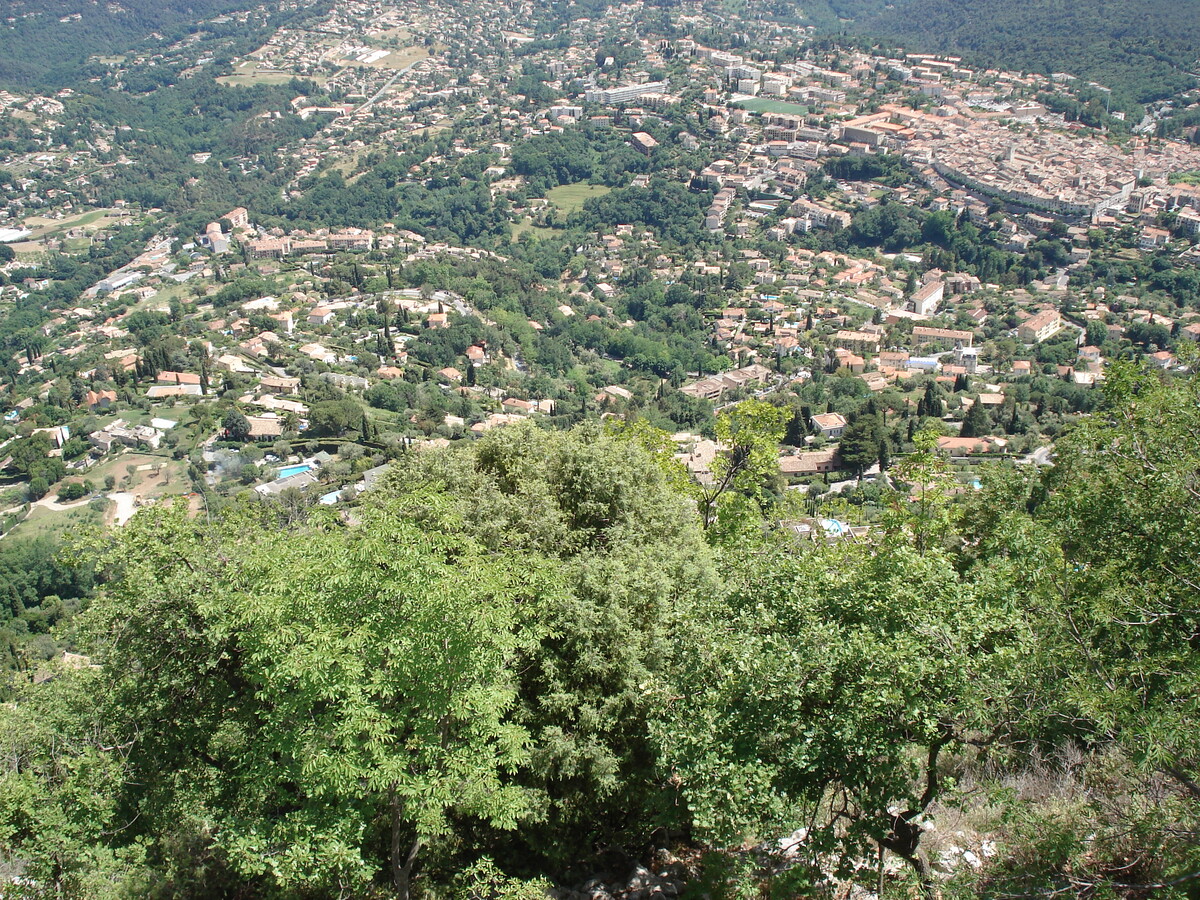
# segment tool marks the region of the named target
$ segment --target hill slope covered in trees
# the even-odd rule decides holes
[[[825,896],[832,876],[904,896],[940,884],[947,896],[1185,896],[1199,865],[1200,753],[1193,728],[1200,682],[1195,654],[1200,528],[1195,479],[1200,452],[1200,378],[1174,385],[1128,365],[1113,368],[1103,408],[1062,441],[1054,469],[996,470],[965,508],[950,502],[950,479],[929,441],[892,470],[899,486],[892,512],[870,541],[798,542],[770,474],[783,422],[769,405],[749,400],[721,419],[726,448],[706,489],[689,482],[662,435],[638,423],[553,433],[530,426],[498,430],[463,448],[415,453],[395,466],[389,483],[346,517],[331,509],[295,514],[258,504],[190,519],[183,507],[146,511],[84,552],[102,586],[78,626],[91,662],[23,686],[0,710],[0,864],[24,877],[33,897],[540,897],[543,885],[674,853],[692,860],[697,895],[731,899],[772,887],[772,896]],[[983,834],[996,845],[989,865],[936,876],[941,830]],[[764,869],[743,848],[795,833],[804,839]],[[462,872],[491,873],[481,886]],[[885,855],[900,867],[876,870]]]
[[[897,39],[913,49],[969,54],[981,62],[1010,69],[1070,73],[1111,87],[1121,100],[1145,103],[1167,98],[1196,86],[1195,73],[1200,70],[1200,2],[1193,0],[997,0],[907,0],[873,14],[859,3],[854,6],[859,15],[849,27],[854,31]]]
[[[120,54],[157,33],[166,40],[186,34],[205,19],[248,7],[246,0],[124,0],[120,3],[98,3],[87,0],[0,0],[0,84],[21,85],[69,86],[78,83],[86,72],[85,63],[93,55]]]

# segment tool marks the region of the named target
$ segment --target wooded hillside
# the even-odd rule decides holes
[[[1,0],[0,5],[0,38],[4,48],[0,55],[0,84],[66,86],[79,82],[82,68],[91,55],[120,54],[157,33],[163,45],[193,30],[199,21],[250,6],[242,0],[125,0],[121,3],[94,3],[87,0],[49,0],[45,2],[28,2],[24,0]]]
[[[642,858],[688,858],[695,891],[728,898],[772,886],[784,896],[816,896],[855,879],[876,886],[876,858],[902,861],[885,875],[895,890],[970,896],[1077,894],[1183,896],[1197,867],[1200,755],[1195,739],[1198,528],[1195,477],[1200,457],[1200,379],[1173,385],[1131,365],[1113,368],[1103,408],[1062,441],[1054,468],[996,471],[966,507],[949,503],[944,465],[928,439],[894,470],[898,493],[881,530],[865,541],[799,541],[766,461],[784,426],[770,406],[749,400],[719,426],[726,448],[708,488],[693,486],[653,428],[584,426],[563,434],[512,426],[458,450],[420,452],[397,463],[385,490],[364,499],[351,516],[252,505],[191,519],[182,507],[153,510],[75,554],[91,561],[103,586],[82,619],[84,659],[23,688],[0,712],[0,844],[35,896],[528,896]],[[938,874],[945,824],[987,837],[994,864]],[[756,856],[743,849],[796,833],[785,857]]]
[[[1078,0],[1027,0],[1018,4],[1004,0],[908,0],[872,15],[863,9],[850,28],[858,33],[883,35],[900,41],[912,49],[968,54],[980,62],[1009,69],[1045,72],[1065,72],[1112,87],[1118,101],[1145,103],[1165,99],[1196,86],[1197,58],[1200,54],[1200,4],[1193,0],[1172,3],[1167,0]]]

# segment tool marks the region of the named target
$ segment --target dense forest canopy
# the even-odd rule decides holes
[[[768,6],[772,15],[813,24],[822,32],[888,38],[914,50],[964,54],[983,64],[1048,73],[1062,70],[1113,88],[1117,104],[1143,104],[1168,99],[1195,86],[1196,63],[1200,50],[1200,18],[1195,2],[1091,0],[1033,0],[1016,4],[1000,0],[906,0],[890,5],[877,0],[822,0],[798,10],[793,3],[777,0]],[[164,44],[196,30],[196,23],[249,7],[243,0],[195,0],[155,3],[138,0],[117,5],[71,0],[57,0],[49,6],[18,0],[5,0],[0,6],[6,52],[0,58],[0,82],[18,86],[73,86],[91,56],[123,52],[152,38]],[[543,28],[555,28],[575,18],[602,15],[605,3],[582,4],[549,4],[537,12]],[[219,22],[206,28],[220,32],[227,28]]]
[[[315,5],[208,0],[0,2],[0,85],[52,95],[3,116],[5,222],[42,233],[0,248],[0,379],[6,389],[0,564],[0,895],[64,900],[186,897],[494,900],[737,900],[798,897],[1095,898],[1194,897],[1200,878],[1200,754],[1195,737],[1200,649],[1200,378],[1183,311],[1200,309],[1200,279],[1176,209],[1138,206],[1106,231],[1020,214],[997,203],[951,204],[900,145],[872,155],[771,156],[746,180],[767,117],[711,102],[729,87],[726,70],[683,55],[681,37],[739,51],[753,67],[811,60],[857,82],[842,100],[777,99],[835,142],[847,101],[867,113],[889,98],[929,111],[940,101],[890,76],[903,47],[1101,80],[1125,110],[1192,88],[1200,33],[1196,1],[825,0],[752,4],[742,32],[686,20],[736,23],[744,9],[654,2],[638,33],[611,29],[578,55],[570,25],[618,15],[601,0],[505,6],[507,27],[478,46],[452,31],[308,24]],[[1048,82],[1020,96],[1064,115],[1071,131],[1114,124],[1094,88],[1047,95]],[[674,97],[600,115],[586,88],[668,77]],[[947,288],[940,318],[902,314],[928,276]],[[1033,316],[1060,316],[1062,331],[1037,343],[1017,338]],[[284,67],[266,48],[288,26],[297,56]],[[989,447],[951,460],[944,440]],[[830,216],[799,225],[797,211],[817,204]],[[905,371],[872,378],[885,352]],[[960,73],[965,94],[994,73]],[[555,125],[547,104],[580,104]],[[492,68],[457,67],[478,49]],[[955,330],[917,338],[926,320]]]
[[[160,40],[194,31],[197,22],[249,6],[244,0],[124,0],[119,4],[89,2],[85,0],[35,0],[3,0],[0,4],[1,35],[5,51],[0,56],[0,82],[18,85],[67,85],[76,83],[87,59],[96,54],[120,53],[157,33]]]
[[[765,875],[718,862],[721,851],[804,830],[778,890],[809,892],[885,849],[906,862],[913,886],[933,886],[922,821],[931,813],[973,815],[1013,802],[1008,784],[1027,785],[1006,826],[1004,855],[979,884],[964,870],[945,889],[1004,895],[1171,884],[1196,868],[1195,658],[1195,487],[1200,379],[1172,385],[1130,364],[1115,367],[1103,407],[1060,443],[1058,465],[1046,472],[997,470],[966,507],[951,503],[945,466],[925,436],[895,474],[920,501],[895,507],[877,538],[863,543],[797,543],[761,452],[783,433],[771,406],[751,401],[723,426],[727,449],[713,466],[723,493],[693,486],[657,431],[640,423],[554,432],[515,426],[458,449],[420,452],[395,465],[386,488],[360,505],[352,522],[329,510],[296,517],[256,504],[190,520],[182,506],[155,510],[82,549],[103,586],[80,621],[90,666],[62,669],[0,709],[0,747],[11,764],[0,786],[0,843],[19,852],[29,877],[68,896],[401,896],[447,883],[481,855],[503,862],[502,896],[527,896],[532,876],[562,877],[571,865],[602,866],[606,852],[710,845],[709,882],[723,897]],[[1075,762],[1054,784],[1035,781],[1046,759],[1067,752]]]
[[[1065,72],[1113,89],[1112,108],[1130,108],[1171,98],[1196,87],[1197,59],[1200,54],[1200,10],[1194,0],[1131,0],[1082,0],[1073,3],[1066,0],[912,0],[824,0],[802,4],[778,0],[766,4],[773,16],[814,25],[820,33],[895,41],[909,51],[957,54],[989,67],[1045,73]]]
[[[913,50],[964,54],[981,63],[1004,68],[1048,73],[1064,72],[1111,87],[1117,102],[1152,103],[1196,87],[1197,58],[1200,54],[1200,6],[1193,0],[1078,0],[1023,0],[1017,4],[1006,0],[906,0],[883,9],[861,8],[850,29],[859,33],[893,38]]]

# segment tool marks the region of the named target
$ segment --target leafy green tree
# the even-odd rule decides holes
[[[744,401],[716,419],[716,437],[720,449],[713,463],[712,482],[701,486],[700,508],[704,526],[707,530],[717,519],[722,504],[734,493],[756,500],[764,499],[764,480],[778,474],[779,443],[783,439],[790,416],[788,410],[757,399]]]
[[[309,430],[315,436],[340,437],[361,426],[364,420],[364,412],[361,404],[349,397],[337,400],[327,400],[314,403],[309,409]]]
[[[116,854],[148,842],[153,868],[162,873],[181,863],[177,853],[217,853],[241,882],[284,892],[357,890],[386,879],[397,897],[407,898],[421,851],[449,833],[453,816],[468,816],[504,830],[532,813],[528,793],[505,778],[528,759],[528,733],[509,719],[517,694],[507,664],[535,632],[517,628],[518,601],[540,579],[536,567],[496,562],[469,539],[423,532],[381,504],[349,532],[328,515],[288,531],[243,509],[208,522],[189,522],[182,507],[145,512],[111,538],[100,559],[110,581],[87,614],[88,646],[102,668],[87,677],[111,739],[91,742],[100,763],[120,771],[114,803],[125,823],[98,843]],[[21,833],[14,845],[37,865],[52,865],[54,847],[35,833]],[[52,695],[34,694],[29,702],[52,716],[57,708]],[[59,797],[53,782],[40,787]]]
[[[89,481],[75,482],[63,486],[60,490],[58,496],[59,502],[69,502],[83,498],[93,491],[93,484]]]
[[[45,485],[38,496],[44,496],[49,485],[60,480],[67,473],[61,458],[48,455],[55,447],[46,433],[38,433],[13,442],[8,449],[11,468],[18,473],[36,480]]]
[[[455,880],[453,897],[457,900],[543,900],[552,888],[550,882],[543,878],[524,880],[505,875],[490,857],[484,857],[459,874]]]
[[[547,557],[560,579],[555,589],[523,603],[521,613],[543,629],[540,644],[525,651],[514,665],[520,673],[518,719],[533,735],[532,758],[517,779],[545,800],[546,819],[523,824],[518,835],[489,846],[488,853],[544,860],[556,870],[590,856],[598,846],[636,846],[654,826],[680,827],[669,774],[660,769],[650,738],[650,722],[661,712],[649,684],[669,677],[674,661],[672,636],[696,598],[714,590],[714,574],[686,476],[663,433],[636,421],[624,426],[583,425],[567,433],[544,432],[531,424],[495,430],[462,449],[422,453],[398,467],[386,490],[396,492],[401,509],[412,508],[426,529],[468,534],[496,553],[529,552]],[[437,503],[431,503],[426,484],[441,485]]]
[[[1060,635],[1065,664],[1077,669],[1064,684],[1069,702],[1092,722],[1095,738],[1117,742],[1143,767],[1166,774],[1199,803],[1200,758],[1188,723],[1196,713],[1200,673],[1192,649],[1200,623],[1194,600],[1200,561],[1200,534],[1194,474],[1200,461],[1200,381],[1194,376],[1171,384],[1145,368],[1126,363],[1113,366],[1105,390],[1105,407],[1099,414],[1089,417],[1056,447],[1056,465],[1047,478],[1049,497],[1037,516],[1056,532],[1064,561],[1056,594],[1068,625]]]
[[[1102,347],[1108,340],[1108,333],[1106,325],[1101,321],[1093,319],[1087,321],[1086,326],[1086,340],[1089,346]]]
[[[847,542],[798,548],[788,539],[732,550],[725,561],[727,590],[697,615],[682,634],[678,682],[663,687],[666,712],[656,727],[664,762],[676,775],[696,833],[719,847],[741,846],[804,826],[809,832],[801,848],[815,872],[820,854],[835,853],[844,876],[870,847],[886,849],[907,861],[932,892],[932,875],[920,847],[922,814],[944,793],[943,755],[978,727],[984,697],[1001,695],[1014,633],[1012,615],[1002,607],[980,603],[941,549],[921,552],[903,530],[878,547]]]
[[[236,407],[230,407],[222,421],[222,425],[231,440],[244,442],[250,438],[250,424],[246,416]]]
[[[1125,336],[1131,341],[1144,347],[1147,352],[1165,349],[1170,345],[1170,331],[1164,326],[1159,324],[1132,322],[1126,330]]]
[[[906,533],[919,553],[928,552],[946,543],[961,516],[961,510],[953,504],[951,491],[957,486],[957,482],[946,460],[937,450],[938,433],[931,429],[923,429],[913,434],[914,451],[892,468],[893,479],[910,486],[913,501],[911,505],[894,504],[884,517],[883,523],[890,531]]]
[[[1198,527],[1193,478],[1200,458],[1200,385],[1194,375],[1172,383],[1138,365],[1121,361],[1109,370],[1102,410],[1083,419],[1056,447],[1056,465],[1045,473],[993,472],[963,522],[969,523],[963,546],[970,576],[992,596],[1017,598],[1026,620],[1037,623],[1021,698],[998,724],[1016,748],[1087,747],[1099,758],[1097,789],[1074,798],[1070,822],[1045,820],[1025,835],[1015,858],[1005,862],[983,888],[1002,892],[1046,892],[1066,882],[1094,894],[1134,892],[1146,885],[1188,882],[1199,863],[1192,834],[1200,821],[1200,760],[1193,729],[1200,678],[1195,656]]]
[[[0,704],[0,748],[4,748],[0,772],[0,845],[9,853],[18,854],[24,865],[24,876],[60,896],[110,898],[121,896],[119,886],[139,874],[140,853],[137,847],[113,848],[105,837],[126,823],[119,803],[123,778],[120,737],[95,701],[103,676],[97,670],[85,669],[65,672],[36,686],[26,684],[15,703]]]
[[[844,465],[857,475],[861,475],[865,470],[878,461],[880,443],[883,438],[882,422],[878,415],[860,414],[845,427],[839,442],[839,453]]]
[[[983,437],[991,432],[991,420],[977,396],[964,418],[961,430],[961,437]]]
[[[33,500],[42,499],[49,491],[49,484],[44,476],[38,475],[31,479],[28,486],[27,491],[29,498]]]
[[[941,418],[944,414],[945,410],[941,392],[936,383],[931,380],[926,383],[923,399],[923,405],[924,415],[936,418]]]

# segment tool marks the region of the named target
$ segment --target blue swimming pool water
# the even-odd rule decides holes
[[[308,464],[298,464],[281,468],[279,472],[279,477],[284,478],[310,471],[313,467]]]

